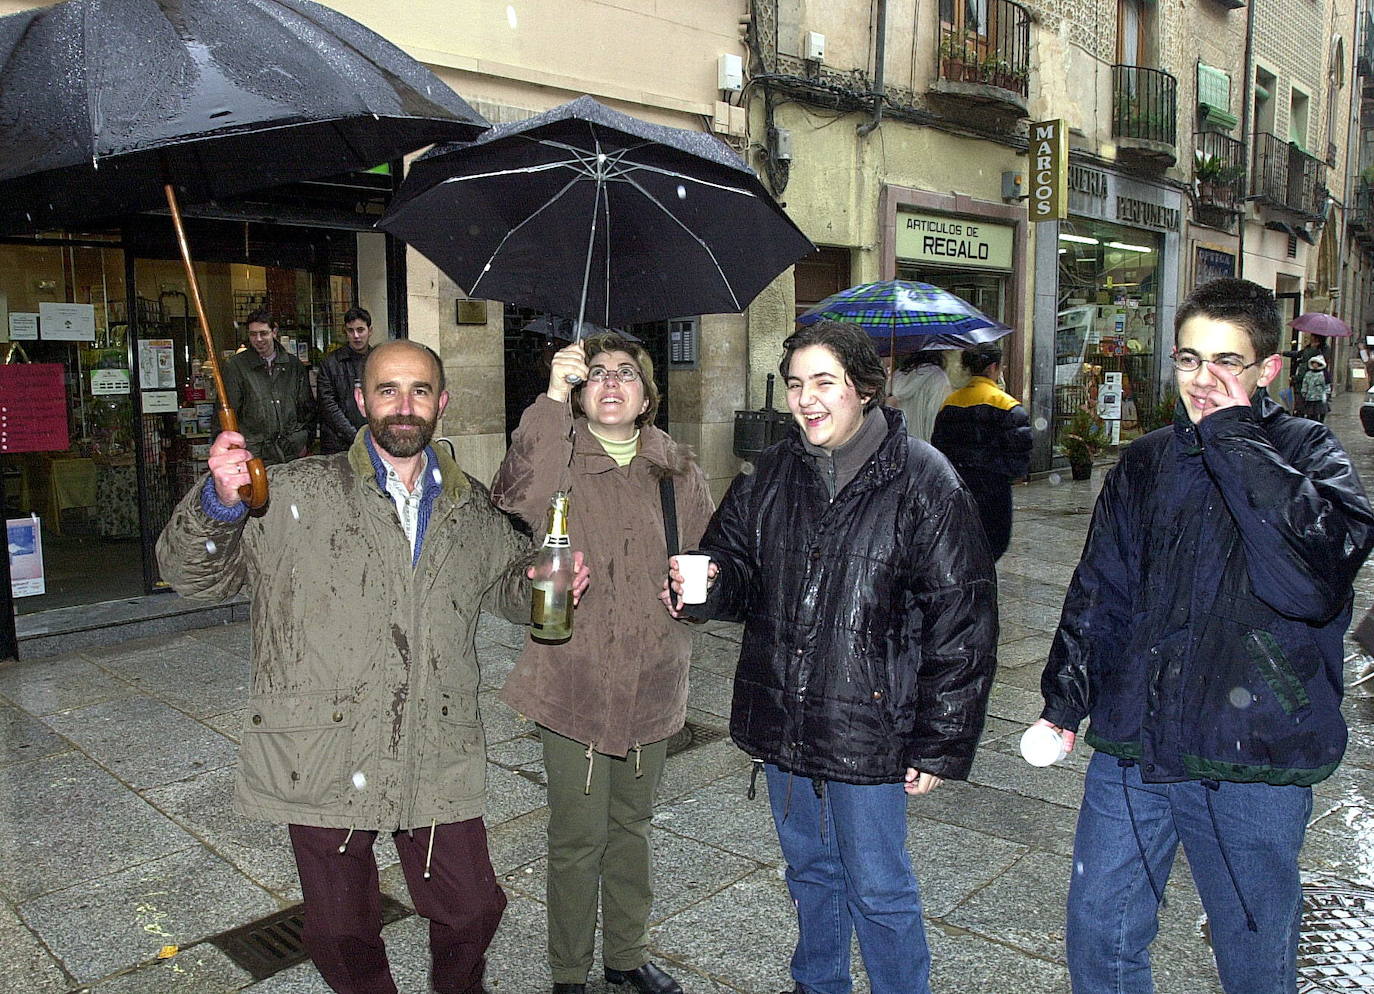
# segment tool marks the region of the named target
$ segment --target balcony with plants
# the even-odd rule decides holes
[[[1228,230],[1234,230],[1236,216],[1242,212],[1246,191],[1246,167],[1245,144],[1222,133],[1209,131],[1194,133],[1193,201],[1195,217],[1199,222]]]
[[[1027,116],[1030,72],[1030,13],[1024,6],[1011,0],[991,0],[975,5],[956,0],[941,0],[938,26],[937,65],[930,93],[950,112],[959,113],[960,107],[982,113],[989,111],[1014,118]]]
[[[1117,64],[1112,67],[1112,133],[1117,145],[1118,154],[1144,164],[1164,169],[1176,163],[1177,79],[1168,72],[1147,67]]]
[[[1324,219],[1328,195],[1325,183],[1327,165],[1306,152],[1297,143],[1284,141],[1271,133],[1262,132],[1255,134],[1254,161],[1250,192],[1259,204],[1281,214],[1291,215],[1302,221],[1315,221]]]

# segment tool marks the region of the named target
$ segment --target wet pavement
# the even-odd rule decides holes
[[[0,674],[0,992],[324,994],[327,989],[307,963],[258,981],[207,939],[290,908],[300,897],[284,828],[247,822],[231,812],[229,801],[248,674],[248,627],[241,622],[6,665]],[[969,783],[951,783],[909,804],[910,848],[924,892],[936,992],[1066,992],[1062,929],[1073,829],[1088,749],[1049,769],[1032,769],[1019,758],[1016,738],[1039,711],[1038,678],[1103,470],[1088,482],[1039,481],[1015,490],[1017,517],[1011,550],[1000,564],[1002,635],[999,671],[983,743]],[[652,928],[653,957],[679,978],[688,994],[771,994],[790,986],[786,964],[796,935],[762,783],[757,800],[746,800],[749,763],[723,736],[740,629],[714,623],[697,632],[689,715],[694,741],[670,758],[655,823],[658,881]],[[1344,765],[1319,787],[1302,860],[1309,884],[1302,950],[1304,991],[1374,991],[1374,691],[1374,680],[1347,696],[1352,736]],[[491,952],[487,986],[494,992],[547,992],[543,895],[546,809],[539,747],[528,726],[495,698],[520,646],[520,630],[487,617],[478,636],[490,764],[487,813],[493,861],[511,902]],[[1153,951],[1158,989],[1171,994],[1218,992],[1199,901],[1180,858]],[[400,990],[428,991],[425,924],[411,914],[385,930]],[[1374,486],[1374,441],[1361,433],[1354,415],[1358,397],[1342,396],[1331,421]],[[409,900],[390,844],[379,844],[385,890],[404,906]],[[1356,617],[1374,603],[1374,566],[1366,566],[1356,587]],[[1364,660],[1348,662],[1348,682],[1358,679]],[[869,990],[856,957],[857,992]],[[588,991],[606,991],[597,968]],[[155,959],[168,944],[180,949],[171,959]]]

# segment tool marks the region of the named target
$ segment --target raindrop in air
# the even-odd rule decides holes
[[[443,481],[441,472],[436,466],[432,471],[432,477],[436,485],[442,485]]]
[[[217,545],[212,541],[208,539],[205,543],[206,552],[212,555],[217,552]]]
[[[300,515],[297,506],[293,503],[290,508],[293,519],[299,521]]]
[[[367,782],[365,774],[361,771],[355,771],[352,775],[352,783],[355,788],[360,791],[366,788]]]
[[[684,185],[680,184],[676,187],[676,192],[679,199],[685,200],[687,193]]]
[[[1048,477],[1048,481],[1052,486],[1056,486],[1062,483],[1062,476],[1058,473],[1051,473]]]
[[[1035,431],[1044,431],[1048,427],[1048,423],[1046,419],[1041,417],[1035,419],[1033,426]]]
[[[1253,701],[1253,697],[1248,689],[1242,686],[1238,686],[1231,689],[1228,696],[1232,706],[1238,709],[1243,709],[1248,708]]]
[[[516,11],[513,5],[507,5],[506,11],[506,15],[509,26],[513,30],[518,28],[518,19]]]

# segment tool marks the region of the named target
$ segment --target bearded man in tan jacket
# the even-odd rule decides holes
[[[527,570],[532,547],[491,504],[484,488],[428,443],[448,400],[439,358],[422,346],[398,339],[371,351],[355,399],[369,421],[345,453],[304,459],[269,468],[270,499],[262,515],[249,514],[237,490],[248,481],[242,435],[225,431],[212,445],[209,477],[182,500],[159,540],[158,557],[163,577],[189,599],[218,600],[248,588],[252,599],[253,668],[251,698],[242,734],[234,807],[246,816],[288,824],[305,900],[305,945],[325,981],[340,994],[396,994],[382,939],[374,840],[381,830],[392,833],[416,911],[430,921],[433,985],[438,994],[480,994],[488,946],[506,903],[490,864],[483,820],[485,751],[477,710],[478,674],[474,638],[481,608],[525,624],[529,618]],[[580,568],[575,596],[586,588],[586,570]]]

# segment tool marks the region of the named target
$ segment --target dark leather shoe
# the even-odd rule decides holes
[[[628,971],[615,970],[608,967],[604,970],[607,983],[618,985],[629,983],[641,994],[684,994],[682,988],[672,977],[649,961],[638,968]]]
[[[552,994],[585,994],[586,990],[586,985],[582,983],[554,983],[552,987]]]

